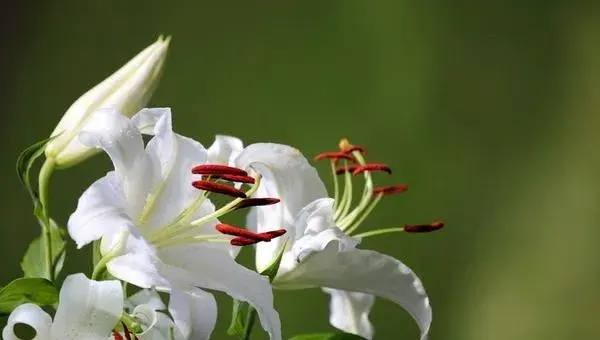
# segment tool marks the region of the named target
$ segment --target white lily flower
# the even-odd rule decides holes
[[[50,136],[57,136],[47,144],[45,151],[48,158],[53,159],[56,166],[63,167],[71,166],[89,157],[95,153],[96,149],[83,145],[77,137],[81,129],[96,109],[112,108],[130,117],[147,104],[160,79],[166,57],[170,39],[160,37],[157,41],[143,50],[113,74],[81,96],[68,109]]]
[[[149,340],[170,340],[205,339],[209,338],[216,322],[216,301],[212,295],[199,289],[193,289],[190,293],[186,292],[174,291],[170,296],[168,309],[173,319],[163,312],[167,308],[156,291],[149,289],[143,289],[128,298],[125,302],[125,308],[140,324],[144,332],[136,334],[140,339]],[[121,334],[125,340],[125,334]]]
[[[116,169],[94,183],[84,192],[68,222],[69,233],[79,248],[97,239],[102,239],[100,249],[107,269],[114,277],[143,288],[154,287],[158,290],[170,292],[175,301],[186,295],[191,301],[191,308],[179,303],[170,304],[176,319],[184,320],[192,313],[212,313],[190,322],[188,331],[196,339],[206,339],[214,326],[215,309],[199,309],[200,302],[204,306],[207,298],[196,287],[223,291],[236,299],[249,302],[257,311],[263,328],[276,340],[281,339],[279,314],[274,310],[271,285],[266,278],[238,264],[230,254],[235,247],[229,244],[232,238],[217,231],[219,217],[234,209],[241,199],[237,199],[217,210],[207,197],[209,192],[193,188],[192,166],[206,163],[207,151],[200,143],[172,132],[170,109],[143,109],[130,120],[113,110],[101,111],[92,116],[80,137],[84,145],[102,148],[110,157]],[[145,148],[140,131],[154,135]]]
[[[105,340],[109,338],[113,329],[122,315],[123,307],[123,295],[120,283],[116,280],[106,281],[96,281],[87,279],[84,274],[74,274],[66,277],[60,292],[58,309],[53,319],[37,305],[30,303],[20,305],[10,314],[8,321],[2,332],[2,339],[7,340],[21,340],[14,332],[14,326],[19,323],[27,324],[36,331],[35,340],[71,340],[88,339],[93,340],[98,339]]]
[[[325,186],[315,170],[298,150],[284,145],[265,143],[249,145],[237,158],[236,165],[241,168],[253,169],[262,175],[264,179],[255,194],[280,198],[282,202],[278,205],[253,208],[248,217],[248,225],[259,232],[275,225],[285,226],[287,239],[280,238],[273,242],[256,244],[256,264],[259,271],[270,265],[276,258],[285,242],[285,248],[278,273],[273,282],[274,288],[287,289],[300,289],[322,286],[331,296],[331,306],[330,322],[334,327],[369,339],[373,338],[373,328],[368,318],[374,299],[373,295],[393,301],[407,310],[417,323],[421,331],[421,338],[425,340],[429,331],[432,315],[429,300],[419,278],[405,265],[395,258],[370,250],[357,249],[361,238],[383,233],[399,231],[423,231],[428,228],[436,229],[441,223],[424,226],[410,226],[403,228],[394,228],[355,234],[356,229],[377,203],[383,195],[402,191],[406,188],[402,186],[374,188],[370,173],[365,170],[387,170],[383,165],[367,165],[361,153],[362,148],[350,146],[346,140],[342,151],[321,156],[331,158],[333,175],[345,173],[345,187],[343,195],[339,196],[338,183],[335,177],[335,199],[327,197]],[[352,200],[352,178],[351,171],[364,172],[365,184],[363,194],[355,208],[351,210]],[[358,166],[335,169],[339,159],[352,159],[358,162]]]

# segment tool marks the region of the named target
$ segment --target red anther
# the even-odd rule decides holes
[[[352,173],[358,166],[356,165],[346,165],[348,166],[337,167],[336,170],[336,175],[340,175],[345,173],[348,172]]]
[[[130,334],[130,333],[125,323],[123,322],[122,321],[122,325],[124,329],[125,338],[128,340],[132,340]]]
[[[225,184],[218,183],[207,181],[194,181],[192,184],[195,188],[206,191],[213,192],[230,196],[240,198],[246,198],[246,194],[241,190],[235,188]]]
[[[232,182],[236,182],[254,184],[256,179],[250,176],[236,175],[222,174],[218,174],[220,175],[208,175],[213,179],[220,179]]]
[[[114,331],[112,332],[114,340],[124,340],[120,333],[116,331]]]
[[[262,241],[267,242],[273,238],[269,235],[265,235],[248,231],[248,230],[225,224],[216,224],[216,230],[224,234],[243,238],[248,239],[256,240],[258,242]]]
[[[230,241],[230,244],[236,246],[246,246],[258,243],[261,241],[250,239],[249,239],[242,237],[236,237]]]
[[[237,237],[231,240],[230,243],[231,245],[240,246],[245,246],[255,244],[261,242],[261,240],[254,239],[241,236],[242,237]],[[281,229],[277,230],[274,230],[261,233],[257,234],[263,236],[270,238],[269,239],[268,241],[262,241],[265,242],[269,242],[270,240],[283,235],[286,233],[286,229]]]
[[[237,209],[241,209],[249,207],[258,206],[262,206],[275,204],[280,202],[280,199],[274,198],[247,198],[243,200],[234,208]]]
[[[377,196],[378,195],[386,195],[397,194],[405,192],[408,190],[408,186],[405,184],[399,184],[397,185],[381,187],[376,187],[373,191],[373,195]]]
[[[353,171],[353,175],[357,175],[363,172],[368,171],[384,171],[388,173],[389,174],[393,173],[392,172],[390,167],[384,164],[378,163],[370,163],[372,164],[367,164],[359,166]]]
[[[429,224],[419,225],[408,225],[404,226],[404,230],[405,232],[418,233],[430,232],[438,230],[443,228],[444,226],[444,222],[442,221],[436,221],[434,222]]]
[[[273,239],[279,237],[283,235],[287,232],[285,229],[277,229],[279,230],[274,230],[261,233],[259,234],[264,235],[270,237],[270,239]]]
[[[331,159],[337,161],[341,159],[345,159],[354,162],[356,162],[355,158],[341,151],[337,151],[339,152],[327,152],[321,153],[315,156],[313,160]]]
[[[209,175],[222,175],[226,174],[228,175],[247,176],[248,174],[247,172],[241,169],[224,165],[214,164],[202,164],[204,165],[199,165],[192,168],[192,174]]]
[[[358,145],[355,145],[351,146],[342,150],[343,153],[349,154],[355,151],[359,151],[361,154],[366,155],[366,149],[362,146]]]

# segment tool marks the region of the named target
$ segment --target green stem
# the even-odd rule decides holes
[[[48,280],[53,281],[54,279],[54,266],[52,258],[52,249],[49,208],[49,193],[50,179],[55,167],[55,161],[51,158],[47,158],[41,168],[38,180],[39,192],[39,196],[41,207],[42,218],[41,219],[43,240],[44,244],[44,252],[46,271],[46,276]]]
[[[253,327],[255,323],[256,319],[256,310],[251,306],[249,306],[249,308],[247,318],[245,324],[244,331],[243,340],[250,340]]]

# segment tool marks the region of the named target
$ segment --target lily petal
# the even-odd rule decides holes
[[[269,333],[272,340],[281,340],[281,325],[278,313],[274,308],[272,287],[267,278],[236,263],[227,251],[217,248],[211,249],[210,253],[204,248],[196,246],[176,246],[159,249],[160,258],[170,267],[164,271],[168,273],[169,277],[176,278],[183,282],[188,282],[192,285],[224,292],[236,299],[246,301],[257,310],[262,327]]]
[[[295,227],[296,240],[297,240],[306,235],[316,235],[327,229],[331,228],[335,226],[334,217],[334,200],[330,198],[321,198],[313,201],[305,206],[298,214],[296,218]]]
[[[145,202],[148,189],[153,187],[151,181],[154,176],[144,149],[142,137],[138,129],[133,124],[130,119],[111,109],[103,109],[97,111],[91,116],[79,136],[81,142],[86,146],[102,148],[110,157],[121,182],[128,207],[128,214],[132,217],[138,216]]]
[[[187,211],[190,219],[195,211],[188,211],[194,201],[201,199],[202,193],[191,185],[194,179],[190,169],[195,165],[205,163],[207,158],[207,151],[201,144],[189,138],[174,133],[172,128],[171,115],[171,110],[167,108],[143,109],[133,117],[131,121],[145,132],[154,135],[146,147],[146,152],[154,169],[155,178],[153,187],[141,218],[140,227],[148,227],[152,230],[168,225],[181,215],[182,211]],[[154,126],[152,133],[143,126]]]
[[[343,331],[358,335],[366,339],[373,339],[373,327],[369,319],[369,313],[374,303],[375,299],[374,295],[357,292],[350,292],[342,290],[327,288],[323,288],[323,291],[331,295],[330,306],[330,316],[329,320],[331,325]]]
[[[173,318],[177,332],[183,339],[199,339],[197,340],[209,339],[212,332],[216,324],[217,314],[217,305],[213,295],[196,288],[193,288],[185,292],[177,290],[173,290],[170,295],[169,306],[169,311]]]
[[[166,308],[160,296],[156,290],[150,289],[143,289],[130,296],[126,301],[126,307],[132,310],[135,306],[142,305],[146,305],[156,310],[165,310]]]
[[[148,288],[155,287],[161,290],[168,290],[171,284],[159,270],[163,265],[155,255],[148,252],[139,252],[132,252],[115,258],[107,263],[107,269],[110,274],[119,279],[142,288]]]
[[[220,135],[216,135],[215,140],[212,145],[208,149],[208,162],[212,164],[233,165],[235,160],[242,151],[244,147],[242,141],[238,138],[232,136]]]
[[[89,187],[79,199],[76,211],[71,215],[68,221],[68,228],[69,234],[79,248],[108,234],[118,234],[120,230],[124,230],[130,227],[132,223],[126,212],[126,205],[125,200],[119,179],[115,172],[109,172],[106,176],[98,180]]]
[[[328,243],[322,251],[313,253],[291,271],[277,278],[274,283],[279,288],[289,289],[315,287],[327,287],[370,294],[395,302],[405,309],[416,321],[421,331],[421,339],[426,339],[432,319],[432,312],[429,300],[421,282],[412,270],[395,258],[371,250],[353,249],[341,251],[338,241],[333,241]]]
[[[60,291],[59,306],[54,318],[54,322],[51,328],[52,339],[106,339],[120,318],[123,310],[123,292],[119,281],[91,281],[82,274],[74,274],[66,278]]]
[[[33,328],[36,332],[35,340],[45,340],[50,339],[50,329],[52,322],[51,317],[37,305],[30,303],[26,303],[19,306],[13,310],[8,319],[7,323],[2,332],[2,339],[7,340],[22,340],[14,332],[14,326],[19,323],[27,324]]]
[[[274,197],[282,200],[279,204],[255,208],[256,225],[248,225],[259,232],[286,227],[288,233],[287,237],[294,238],[293,221],[297,214],[305,205],[318,198],[326,197],[327,193],[324,185],[317,173],[300,151],[287,145],[268,143],[258,143],[247,146],[238,157],[236,161],[236,166],[242,168],[251,168],[263,176],[261,184],[254,197]],[[278,254],[280,248],[284,243],[286,238],[282,237],[274,239],[270,242],[257,244],[256,259],[256,266],[259,271],[263,270],[271,264]]]

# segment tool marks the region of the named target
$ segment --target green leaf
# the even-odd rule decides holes
[[[32,166],[36,159],[40,157],[43,153],[45,149],[46,144],[55,137],[51,137],[37,142],[24,149],[18,157],[16,164],[16,168],[17,174],[21,183],[27,190],[31,196],[34,201],[34,206],[37,206],[38,200],[38,193],[31,185],[29,177],[29,173]]]
[[[24,303],[33,303],[42,306],[47,305],[51,305],[58,302],[58,292],[51,282],[45,279],[39,278],[20,278],[11,282],[6,286],[0,290],[0,315],[5,314],[9,314],[18,306]]]
[[[227,333],[232,336],[236,336],[240,338],[243,338],[245,330],[246,324],[250,319],[249,314],[254,312],[248,303],[236,300],[233,300],[232,317]],[[276,259],[266,268],[260,274],[268,277],[270,282],[272,282],[278,271],[285,250],[286,244],[284,244],[281,249]]]
[[[239,301],[234,299],[233,302],[232,315],[232,319],[226,334],[233,336],[242,337],[244,333],[245,327],[245,323],[248,317],[249,309],[250,305],[246,302]]]
[[[318,333],[298,335],[289,340],[365,340],[365,338],[354,334],[341,332],[337,332],[335,333]]]
[[[21,267],[26,278],[43,277],[46,275],[45,262],[45,252],[41,236],[34,239],[29,246],[25,254],[21,263]],[[55,270],[54,277],[57,277],[61,270],[63,265],[66,253],[66,241],[64,228],[58,227],[54,220],[50,219],[50,234],[52,253],[52,259]]]

